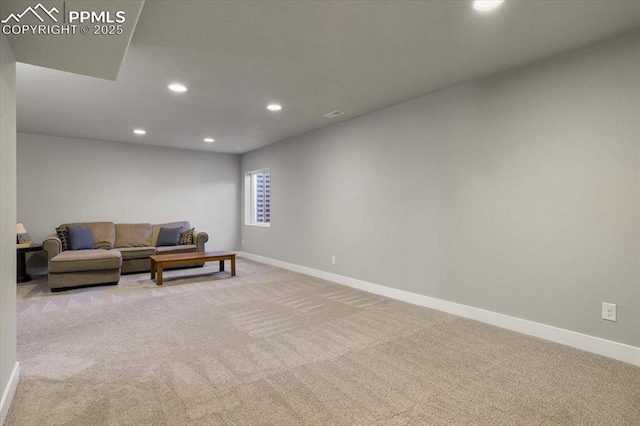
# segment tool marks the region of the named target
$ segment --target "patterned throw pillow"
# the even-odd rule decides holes
[[[180,245],[190,245],[194,244],[194,229],[196,228],[191,228],[191,229],[184,231],[181,235],[179,242]]]
[[[62,245],[62,251],[70,250],[69,249],[69,240],[67,230],[65,225],[61,225],[60,227],[56,228],[56,232],[58,237],[61,241]]]

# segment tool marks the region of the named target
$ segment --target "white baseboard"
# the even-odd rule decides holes
[[[640,367],[640,348],[543,324],[474,307],[392,288],[315,269],[294,264],[245,252],[237,252],[238,256],[259,262],[323,279],[390,298],[476,320],[496,326],[569,346],[618,360],[635,365]]]
[[[19,362],[16,362],[13,369],[6,387],[3,392],[2,397],[0,401],[0,425],[3,425],[6,419],[11,403],[16,391],[18,385],[19,379]]]

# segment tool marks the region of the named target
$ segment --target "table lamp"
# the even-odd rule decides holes
[[[25,243],[26,241],[24,237],[25,234],[27,234],[27,231],[23,224],[24,223],[17,223],[16,226],[17,240],[17,244]]]

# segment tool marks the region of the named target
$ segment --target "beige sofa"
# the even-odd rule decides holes
[[[95,248],[82,250],[63,250],[65,243],[57,234],[44,239],[43,248],[47,252],[48,264],[48,281],[51,291],[57,291],[73,287],[101,284],[117,284],[121,274],[150,271],[150,256],[156,254],[192,252],[203,252],[208,238],[207,232],[193,232],[192,244],[183,243],[179,245],[156,247],[161,227],[172,228],[181,227],[183,232],[192,229],[189,222],[181,221],[154,225],[147,223],[125,224],[115,224],[111,222],[92,222],[63,224],[58,229],[64,232],[67,226],[71,226],[91,228]]]

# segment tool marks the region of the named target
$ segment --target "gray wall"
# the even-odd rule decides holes
[[[640,347],[639,192],[640,32],[636,31],[564,55],[424,97],[242,155],[241,171],[271,168],[272,218],[271,228],[241,226],[244,251],[424,295],[464,304]],[[602,301],[618,304],[618,323],[601,320]],[[332,254],[337,255],[337,265],[329,264]]]
[[[16,250],[15,246],[16,206],[16,104],[15,100],[16,72],[15,60],[6,36],[0,35],[0,360],[0,397],[6,391],[11,374],[17,361],[16,354]],[[7,411],[8,407],[2,406]]]
[[[55,227],[62,223],[77,221],[149,222],[156,223],[187,219],[196,229],[208,232],[210,238],[206,247],[210,250],[232,250],[238,246],[239,208],[239,156],[234,155],[189,151],[168,148],[17,133],[17,186],[18,190],[17,211],[19,221],[23,222],[33,240],[38,241],[55,232]],[[30,266],[37,263],[33,257],[29,261]]]

